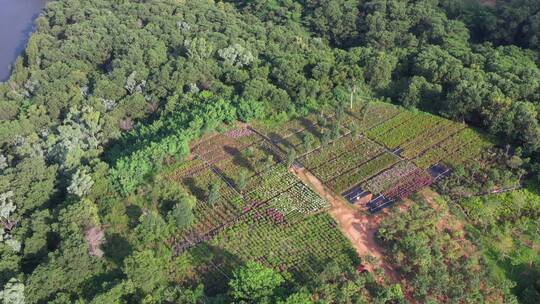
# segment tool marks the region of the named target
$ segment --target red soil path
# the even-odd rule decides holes
[[[389,264],[384,262],[384,249],[378,245],[375,239],[375,234],[377,230],[384,213],[376,215],[369,215],[354,208],[342,198],[327,187],[316,177],[308,171],[303,168],[290,169],[298,178],[308,185],[331,204],[330,214],[338,224],[339,228],[350,241],[357,252],[359,256],[363,258],[362,262],[371,273],[376,269],[383,269],[387,277],[393,283],[400,283],[400,276]],[[365,259],[369,256],[374,257],[371,259]]]

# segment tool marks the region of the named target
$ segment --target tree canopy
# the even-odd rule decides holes
[[[473,124],[519,155],[503,167],[512,174],[534,182],[539,173],[540,131],[540,7],[537,0],[497,1],[439,0],[285,0],[219,1],[199,0],[112,1],[52,0],[36,20],[36,29],[14,65],[10,79],[0,84],[0,297],[5,303],[129,303],[198,302],[223,299],[308,303],[318,295],[322,302],[403,301],[403,292],[397,286],[383,287],[347,268],[341,276],[332,272],[311,288],[272,270],[250,263],[236,270],[226,293],[208,295],[204,282],[194,280],[197,261],[212,259],[213,251],[176,257],[170,248],[176,234],[194,225],[196,196],[157,174],[186,159],[195,139],[237,121],[278,123],[332,107],[344,112],[347,106],[379,99]],[[487,263],[476,256],[462,258],[442,255],[443,248],[457,244],[445,234],[437,235],[434,221],[425,222],[421,215],[435,217],[429,211],[414,209],[420,215],[405,214],[410,223],[393,217],[379,234],[407,275],[420,268],[420,275],[414,281],[418,300],[467,297],[471,302],[490,299],[492,285],[483,285],[476,268]],[[514,180],[500,172],[475,170],[470,175],[495,180]],[[214,202],[220,201],[220,184],[201,190]],[[505,219],[494,212],[476,224],[487,227]],[[315,139],[310,134],[301,140],[306,151],[314,148]],[[337,123],[323,141],[327,143],[341,133]],[[413,237],[402,237],[404,229],[414,224]],[[239,171],[239,187],[251,182]],[[455,167],[457,173],[458,185],[467,173]],[[538,285],[531,284],[528,294],[538,294]],[[290,153],[288,163],[292,165],[297,155]]]

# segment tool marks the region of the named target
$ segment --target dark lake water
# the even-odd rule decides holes
[[[0,0],[0,81],[6,81],[10,74],[10,66],[24,49],[29,36],[34,27],[34,21],[46,4],[47,0]]]

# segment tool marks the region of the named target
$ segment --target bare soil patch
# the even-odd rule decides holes
[[[313,188],[317,193],[331,204],[330,214],[338,224],[339,228],[350,241],[360,257],[363,258],[362,262],[370,272],[374,273],[374,269],[383,269],[387,277],[394,283],[400,283],[401,279],[397,272],[389,264],[384,262],[384,249],[376,242],[375,235],[378,229],[380,222],[386,213],[380,213],[376,215],[370,215],[356,209],[326,186],[316,177],[308,171],[303,168],[290,169],[295,175],[305,183]]]

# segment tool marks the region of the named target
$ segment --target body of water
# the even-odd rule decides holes
[[[17,57],[24,49],[29,36],[34,28],[34,21],[45,6],[47,0],[0,0],[0,81],[4,81],[8,79],[10,74],[10,65],[14,63]]]

